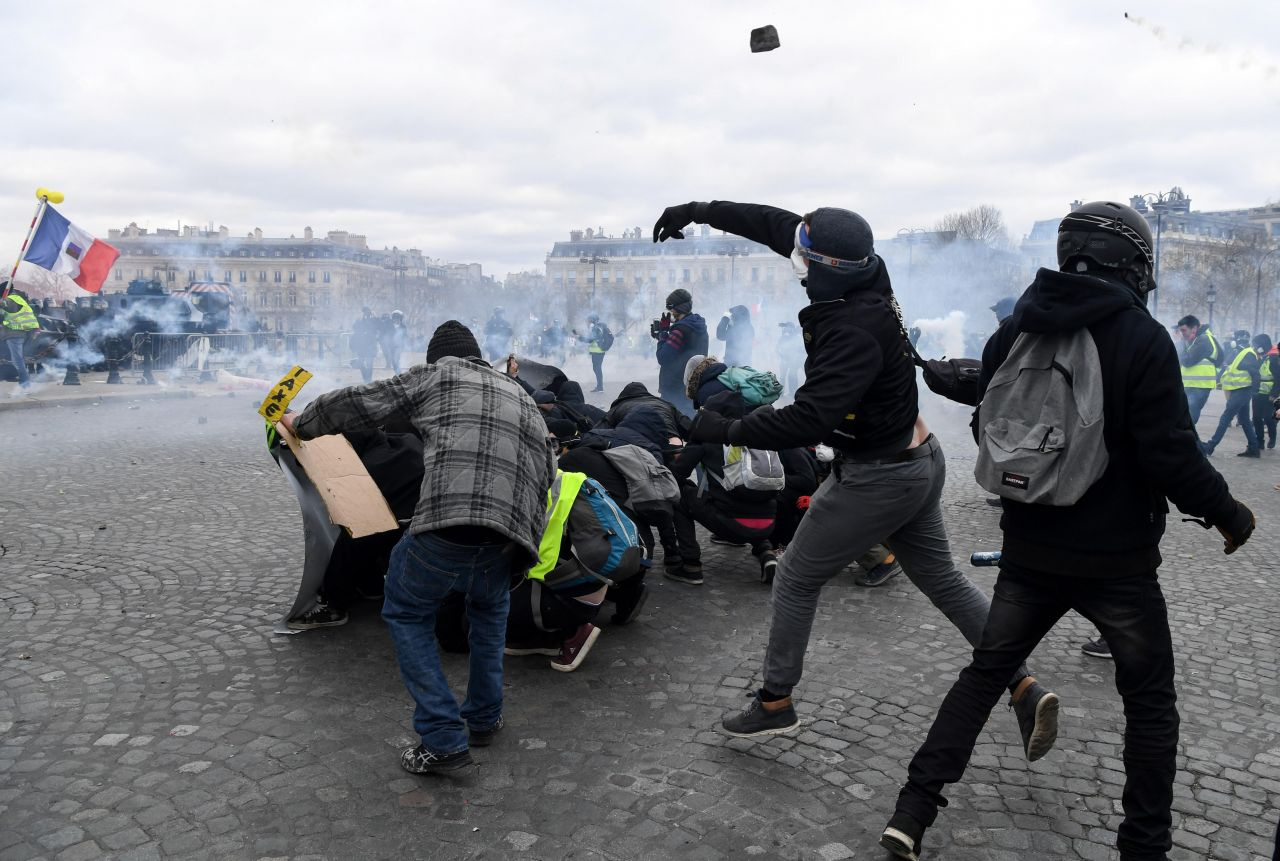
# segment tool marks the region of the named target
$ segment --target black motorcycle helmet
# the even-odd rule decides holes
[[[1154,261],[1152,232],[1145,218],[1132,207],[1112,201],[1095,201],[1079,206],[1060,221],[1057,243],[1057,257],[1060,270],[1065,272],[1108,271],[1120,276],[1142,296],[1157,288],[1152,275]]]

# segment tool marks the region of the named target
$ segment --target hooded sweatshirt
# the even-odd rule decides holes
[[[751,322],[750,311],[745,305],[735,305],[718,323],[716,333],[717,339],[725,342],[724,354],[723,358],[726,364],[734,366],[746,366],[751,364],[754,338],[754,328]]]
[[[1183,512],[1216,523],[1229,523],[1237,507],[1225,482],[1198,449],[1181,380],[1177,350],[1165,329],[1153,319],[1136,294],[1123,283],[1091,275],[1041,269],[1019,301],[1012,317],[996,331],[986,345],[978,392],[983,393],[1020,333],[1066,332],[1087,326],[1098,348],[1104,392],[1104,438],[1110,461],[1104,473],[1075,505],[1060,507],[1004,501],[1001,521],[1004,537],[1002,564],[1016,570],[1075,576],[1121,576],[1153,572],[1161,562],[1158,545],[1165,528],[1168,498]]]
[[[674,437],[686,437],[689,424],[688,419],[668,402],[650,393],[642,382],[629,382],[621,391],[610,407],[600,424],[605,427],[612,428],[619,426],[632,410],[645,407],[654,407],[662,416],[665,436],[664,441]]]

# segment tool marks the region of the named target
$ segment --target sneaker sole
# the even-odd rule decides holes
[[[649,595],[649,590],[646,588],[642,593],[635,606],[624,616],[620,617],[615,613],[613,620],[614,624],[621,625],[626,625],[632,623],[637,618],[647,602]]]
[[[1081,651],[1086,655],[1098,659],[1113,660],[1113,656],[1111,652],[1099,652],[1082,646]]]
[[[902,571],[899,566],[885,577],[874,580],[872,580],[862,575],[855,577],[855,584],[861,587],[873,588],[881,586],[893,579]]]
[[[894,828],[886,828],[879,841],[879,845],[887,850],[897,857],[913,861],[919,861],[919,857],[914,848],[914,841],[907,835]]]
[[[701,585],[705,582],[702,578],[696,579],[691,579],[680,576],[668,571],[664,573],[664,578],[690,585]]]
[[[600,629],[594,627],[575,657],[574,662],[567,664],[558,663],[554,660],[550,662],[552,669],[562,672],[571,672],[577,669],[582,663],[591,650],[600,633]]]
[[[759,730],[747,733],[734,731],[729,729],[722,724],[722,728],[728,735],[739,738],[749,738],[787,734],[799,728],[800,722],[798,718],[793,724],[783,727],[772,728]]]
[[[1045,694],[1037,704],[1036,708],[1034,728],[1027,747],[1027,761],[1032,762],[1037,761],[1051,750],[1056,741],[1058,730],[1059,698],[1051,692]]]
[[[344,616],[344,619],[326,622],[309,623],[289,621],[286,626],[291,630],[300,631],[312,630],[322,628],[335,627],[345,625],[350,620]]]
[[[522,656],[537,655],[554,657],[559,655],[560,651],[557,649],[549,648],[503,648],[504,655],[509,656]]]
[[[401,764],[402,769],[411,774],[423,775],[426,774],[442,774],[457,771],[473,765],[475,761],[469,756],[464,759],[459,760],[445,764],[435,765],[429,766],[420,770],[416,770],[405,766],[403,762]]]

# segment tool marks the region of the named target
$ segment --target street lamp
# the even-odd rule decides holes
[[[721,256],[728,256],[731,263],[731,271],[729,287],[729,304],[732,308],[734,301],[734,291],[736,271],[735,268],[735,258],[739,256],[745,256],[750,252],[731,247],[727,250],[721,250],[716,253]]]
[[[917,227],[905,227],[897,230],[897,236],[906,240],[908,244],[908,261],[907,280],[906,287],[910,288],[912,279],[913,249],[917,236],[929,233],[926,229]]]
[[[1208,316],[1208,321],[1207,325],[1211,328],[1213,324],[1213,310],[1217,292],[1215,285],[1211,282],[1208,286],[1207,294]]]
[[[596,255],[589,256],[582,256],[579,263],[586,264],[591,264],[593,269],[591,299],[592,309],[594,312],[596,301],[596,286],[598,282],[598,264],[608,262],[608,258]]]
[[[1280,246],[1276,246],[1264,254],[1259,258],[1257,266],[1255,296],[1255,313],[1253,327],[1254,334],[1257,334],[1260,327],[1260,303],[1262,266],[1266,258],[1280,250]]]
[[[1153,276],[1154,283],[1158,286],[1160,282],[1160,270],[1162,223],[1162,217],[1169,193],[1145,193],[1137,196],[1145,200],[1150,199],[1152,208],[1156,214],[1156,229],[1154,255]],[[1157,316],[1158,310],[1158,293],[1153,291],[1150,295],[1150,311],[1153,318]]]

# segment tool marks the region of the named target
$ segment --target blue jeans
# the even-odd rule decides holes
[[[511,581],[517,556],[508,545],[466,545],[450,542],[429,532],[413,535],[406,533],[391,553],[382,615],[391,635],[403,681],[416,704],[414,726],[424,746],[435,753],[448,754],[468,749],[467,726],[480,730],[492,728],[502,715],[503,658]],[[435,638],[436,614],[443,598],[454,591],[465,596],[470,627],[470,659],[467,697],[460,710],[444,675]]]
[[[989,616],[972,658],[946,696],[925,741],[908,766],[909,781],[898,797],[897,808],[927,827],[933,824],[939,807],[947,805],[942,788],[961,779],[979,735],[1011,674],[1067,611],[1072,608],[1096,626],[1112,650],[1115,662],[1115,685],[1122,699],[1126,721],[1123,759],[1127,776],[1121,799],[1125,816],[1119,827],[1118,846],[1122,859],[1164,858],[1171,845],[1170,826],[1179,726],[1174,679],[1174,660],[1165,602],[1155,572],[1136,576],[1071,577],[1000,568]]]
[[[1213,390],[1209,388],[1205,388],[1187,387],[1185,390],[1193,428],[1198,422],[1203,409],[1206,404],[1210,394]]]
[[[1253,396],[1253,389],[1247,387],[1228,391],[1226,405],[1214,434],[1206,445],[1212,450],[1221,442],[1233,420],[1238,420],[1244,432],[1248,449],[1258,449],[1258,439],[1255,434],[1250,413]]]
[[[9,357],[15,367],[19,385],[24,388],[29,386],[29,377],[25,361],[24,352],[25,336],[6,338],[4,342],[7,347]]]

